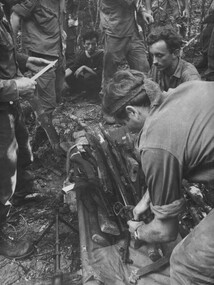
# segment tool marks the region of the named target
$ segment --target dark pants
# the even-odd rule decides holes
[[[86,94],[91,97],[96,96],[97,96],[101,88],[101,77],[92,75],[88,75],[90,74],[86,72],[84,76],[79,76],[77,79],[73,74],[66,79],[66,81],[70,87],[72,92],[77,93],[82,91],[86,91]]]
[[[17,174],[18,172],[19,179],[22,180],[21,176],[24,172],[23,168],[24,169],[31,163],[33,159],[31,150],[29,142],[28,133],[25,125],[23,119],[20,104],[17,102],[11,105],[8,103],[0,103],[0,203],[4,205],[8,203],[14,192],[17,182]]]
[[[172,285],[213,285],[214,283],[214,210],[212,210],[207,217],[202,220],[187,237],[178,244],[173,251],[170,262],[170,280]]]
[[[114,73],[117,71],[119,66],[123,65],[126,61],[131,69],[133,69],[144,72],[146,75],[148,72],[150,67],[147,59],[147,55],[145,45],[140,37],[137,33],[130,37],[121,38],[113,37],[105,34],[104,51],[105,49],[104,56],[103,78],[102,87],[104,88],[109,80],[113,77]]]
[[[202,49],[203,54],[208,57],[208,68],[205,74],[214,73],[214,23],[208,23],[202,32],[201,38],[200,38]]]

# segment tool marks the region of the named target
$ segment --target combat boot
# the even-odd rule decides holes
[[[19,241],[15,241],[8,236],[0,229],[0,254],[9,259],[16,259],[16,260],[25,258],[32,254],[34,250],[34,247],[32,243],[28,241],[23,240]]]

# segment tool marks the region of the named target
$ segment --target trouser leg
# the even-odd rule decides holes
[[[63,86],[65,79],[65,58],[63,57],[59,59],[59,62],[55,72],[56,76],[55,84],[56,96],[56,103],[60,103],[61,101]]]
[[[105,90],[105,87],[110,79],[112,78],[114,74],[118,69],[118,67],[122,65],[126,60],[126,55],[125,57],[127,47],[130,37],[124,38],[120,38],[112,37],[108,35],[105,35],[105,41],[104,46],[105,46],[104,50],[103,68],[103,72],[102,89]]]
[[[208,68],[207,73],[213,74],[212,75],[212,76],[211,80],[214,81],[214,23],[213,26],[212,31],[209,44],[208,49]]]
[[[95,96],[98,94],[101,88],[101,78],[100,78],[96,75],[94,76],[87,76],[83,78],[83,82],[84,90],[86,91],[87,95],[92,96],[94,95]]]
[[[0,231],[2,227],[6,220],[7,216],[8,216],[10,211],[11,206],[8,202],[8,205],[3,205],[0,201]]]
[[[6,110],[2,111],[1,109],[0,114],[0,127],[1,125],[0,132],[0,202],[4,205],[6,204],[13,194],[15,190],[17,173],[16,168],[17,170],[17,154],[18,146],[15,135],[15,117],[12,111]]]
[[[214,229],[214,210],[212,210],[207,217],[203,219],[197,227],[183,240],[177,245],[173,251],[170,262],[170,280],[172,285],[213,285],[214,283]]]
[[[37,95],[41,103],[42,107],[46,113],[51,113],[55,110],[56,106],[56,93],[55,86],[56,74],[54,69],[52,67],[52,69],[48,71],[41,76],[37,79]]]
[[[147,74],[150,68],[149,65],[148,58],[145,46],[143,42],[136,33],[131,39],[130,39],[128,52],[127,56],[127,60],[129,65],[131,69],[134,69],[145,73],[146,74]]]
[[[30,144],[28,131],[26,127],[21,109],[19,111],[19,115],[16,121],[15,132],[16,139],[18,144],[18,150],[17,171],[17,181],[16,190],[15,188],[16,195],[20,192],[30,192],[33,185],[33,176],[29,171],[28,169],[31,164],[33,160],[33,156]]]

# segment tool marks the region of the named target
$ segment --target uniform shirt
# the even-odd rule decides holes
[[[153,16],[155,20],[155,24],[162,24],[167,25],[165,24],[170,23],[174,26],[175,24],[175,20],[178,20],[179,17],[182,18],[182,14],[185,8],[185,1],[183,0],[182,1],[178,0],[156,0],[152,1],[152,6]],[[179,1],[179,6],[178,4]]]
[[[16,55],[14,42],[10,25],[5,16],[0,19],[0,51],[1,49],[0,55],[0,109],[5,108],[1,103],[3,102],[16,101],[19,97],[19,96],[15,80],[12,79],[22,75],[19,70],[17,60],[23,68],[26,66],[27,56],[22,54]]]
[[[72,67],[68,67],[72,70],[73,73],[80,67],[84,65],[91,68],[97,75],[97,76],[101,77],[102,76],[103,62],[103,51],[101,50],[99,50],[95,52],[95,54],[90,57],[87,56],[85,51],[81,51],[76,57],[73,65],[70,66]]]
[[[50,56],[54,56],[58,57],[62,52],[63,47],[62,46],[63,25],[64,5],[64,0],[25,0],[20,3],[13,6],[12,10],[22,18],[22,23],[21,27],[22,31],[22,42],[23,48],[27,51],[31,51],[36,53],[43,54]]]
[[[152,65],[151,71],[149,73],[149,77],[154,81],[158,83],[162,91],[168,91],[169,88],[175,88],[182,83],[188,81],[196,80],[200,80],[201,79],[199,74],[196,68],[190,63],[182,59],[179,59],[179,61],[175,71],[173,75],[169,76],[163,71],[158,70],[156,66]]]
[[[186,82],[170,92],[167,97],[160,106],[157,106],[152,109],[150,115],[146,120],[138,141],[138,150],[141,155],[142,168],[144,172],[147,185],[150,193],[150,197],[153,205],[158,206],[168,205],[176,201],[182,197],[181,185],[183,177],[189,181],[199,183],[203,183],[214,189],[214,134],[213,130],[214,122],[214,82],[191,81],[193,82]]]
[[[102,30],[108,35],[121,38],[125,37],[129,37],[133,35],[133,34],[136,30],[135,15],[135,11],[134,0],[101,0],[100,3],[100,25]]]

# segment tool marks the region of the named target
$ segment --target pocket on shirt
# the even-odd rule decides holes
[[[41,5],[38,6],[34,14],[34,17],[39,26],[42,31],[43,29],[45,33],[48,34],[52,35],[54,31],[55,34],[57,28],[59,27],[58,22],[58,17],[57,13],[53,10],[41,4]]]

